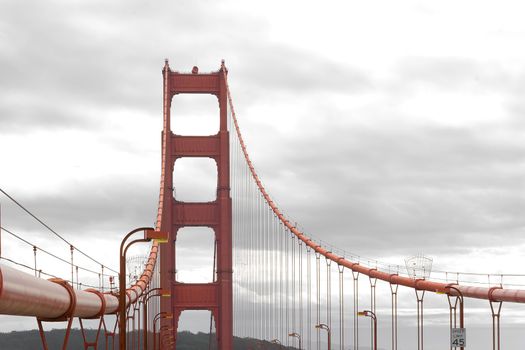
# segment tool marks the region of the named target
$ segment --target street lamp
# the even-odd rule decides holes
[[[299,350],[303,349],[302,348],[301,338],[300,334],[296,333],[297,332],[293,332],[288,334],[289,337],[293,337],[298,338],[299,344]]]
[[[318,329],[322,329],[327,331],[328,343],[328,350],[331,350],[331,331],[328,325],[321,323],[314,326],[316,327],[314,328]]]
[[[172,313],[164,312],[160,312],[154,317],[153,322],[153,350],[155,350],[157,349],[156,344],[157,339],[156,334],[156,323],[160,318],[164,318],[168,319],[173,318],[173,314]],[[159,341],[159,348],[160,346],[160,339]]]
[[[146,292],[143,296],[143,301],[144,309],[143,313],[144,333],[143,345],[144,349],[148,349],[148,324],[147,320],[148,312],[148,302],[150,298],[155,297],[161,296],[164,297],[170,297],[171,295],[169,291],[161,288],[153,288]],[[157,294],[150,294],[158,291],[159,293]]]
[[[282,343],[277,339],[274,339],[270,342],[273,344],[278,344],[280,349],[283,349]]]
[[[365,311],[358,312],[358,316],[372,317],[374,326],[373,334],[374,342],[374,346],[373,350],[377,350],[377,320],[376,316],[374,312],[367,310],[363,310]]]
[[[120,350],[126,350],[126,272],[126,265],[125,263],[127,250],[132,245],[139,242],[149,242],[154,239],[158,240],[160,242],[166,242],[168,235],[166,232],[162,232],[156,231],[152,228],[148,227],[140,227],[142,228],[137,228],[129,232],[122,241],[120,247],[120,253],[119,290],[119,317],[121,321],[119,324],[119,346]],[[144,238],[134,240],[126,245],[127,238],[140,231],[144,231]]]

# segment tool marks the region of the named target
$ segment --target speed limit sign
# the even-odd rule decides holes
[[[452,328],[451,333],[451,347],[466,347],[466,329],[464,328]]]

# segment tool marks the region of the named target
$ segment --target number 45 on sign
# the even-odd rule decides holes
[[[466,347],[466,329],[464,328],[452,328],[451,333],[451,347]]]

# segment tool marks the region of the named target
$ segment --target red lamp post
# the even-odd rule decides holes
[[[149,300],[153,297],[158,297],[160,296],[165,297],[169,297],[171,296],[170,292],[161,288],[153,288],[146,292],[143,296],[143,306],[144,304],[143,317],[144,328],[143,345],[144,349],[148,349],[148,324],[147,320],[148,312],[148,304]],[[156,294],[151,294],[155,292],[160,292]]]
[[[372,313],[374,312],[367,310],[365,310],[361,312],[358,312],[358,316],[372,317],[374,326],[373,332],[374,346],[373,350],[377,350],[377,319],[375,313]]]
[[[120,260],[119,283],[119,317],[121,321],[119,324],[119,346],[120,350],[126,350],[126,330],[127,326],[126,317],[126,263],[125,263],[127,251],[131,245],[140,242],[149,242],[154,239],[160,240],[158,242],[163,242],[167,240],[168,233],[156,231],[152,228],[148,227],[140,227],[142,228],[137,228],[129,232],[122,241],[120,247]],[[131,236],[140,231],[144,231],[144,238],[134,240],[126,244],[127,241]]]
[[[326,330],[327,331],[327,335],[328,341],[327,339],[328,345],[328,350],[331,350],[331,331],[328,325],[324,324],[325,323],[321,323],[314,326],[316,327],[314,328]]]
[[[295,332],[291,332],[293,333],[289,333],[288,336],[298,338],[299,344],[299,350],[303,349],[302,348],[301,338],[300,334],[299,334]]]

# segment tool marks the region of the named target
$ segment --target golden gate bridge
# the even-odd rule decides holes
[[[129,232],[121,243],[119,269],[108,267],[55,231],[5,189],[0,189],[3,195],[69,247],[68,256],[64,257],[40,247],[25,235],[11,230],[2,223],[2,237],[32,247],[34,264],[23,263],[16,252],[0,251],[0,314],[36,318],[43,348],[48,349],[43,323],[66,323],[62,349],[67,349],[72,324],[76,319],[82,331],[85,349],[101,347],[127,349],[176,349],[179,320],[185,310],[209,310],[214,324],[216,337],[214,347],[222,350],[233,349],[233,336],[258,339],[260,347],[276,346],[300,349],[378,349],[378,337],[387,349],[398,350],[399,340],[398,296],[402,290],[412,293],[415,311],[415,335],[410,340],[418,350],[424,350],[429,330],[425,328],[425,296],[430,293],[442,295],[442,307],[446,310],[449,335],[441,348],[466,348],[466,317],[469,312],[468,303],[475,300],[483,301],[491,320],[485,325],[492,341],[486,348],[501,349],[502,304],[514,309],[525,302],[525,291],[520,284],[511,282],[525,275],[466,273],[431,270],[431,260],[423,256],[415,256],[402,266],[362,257],[331,245],[306,232],[288,218],[272,199],[252,163],[240,128],[228,82],[228,72],[223,61],[218,72],[200,73],[197,67],[187,73],[172,71],[166,61],[163,70],[163,102],[162,160],[159,202],[155,227],[140,227]],[[179,230],[185,227],[210,227],[215,234],[213,280],[209,283],[183,283],[177,279],[176,241]],[[212,94],[218,98],[220,127],[218,134],[207,136],[183,136],[172,133],[171,101],[176,94]],[[213,158],[217,167],[216,199],[208,202],[183,202],[174,198],[174,162],[185,157]],[[127,279],[126,254],[131,245],[149,243],[149,254],[138,263],[140,270],[133,279]],[[67,265],[60,277],[49,273],[37,258],[43,255]],[[377,289],[381,285],[388,289],[389,309],[378,308]],[[96,339],[88,339],[84,332],[86,320],[96,320]],[[78,265],[78,255],[87,259],[94,268]],[[389,325],[378,330],[378,319]],[[90,275],[88,282],[79,281],[79,276]]]

